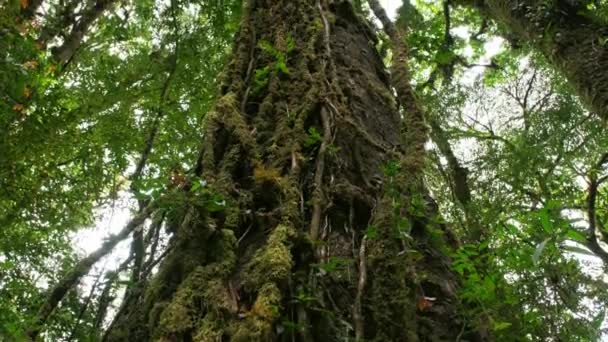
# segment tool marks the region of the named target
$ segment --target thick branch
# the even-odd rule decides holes
[[[84,37],[88,32],[90,28],[95,22],[116,0],[97,0],[93,6],[85,11],[78,22],[74,26],[70,33],[66,38],[61,46],[54,48],[52,52],[54,57],[59,64],[63,66],[67,65],[81,45]]]
[[[520,39],[528,42],[539,51],[556,67],[562,71],[589,109],[604,118],[608,118],[608,73],[606,72],[608,63],[608,44],[604,41],[608,33],[608,23],[583,8],[579,8],[566,1],[552,1],[550,7],[545,7],[546,2],[531,0],[453,0],[458,4],[478,8],[483,16],[495,20],[509,29],[513,35]]]
[[[393,60],[391,65],[392,83],[397,93],[398,99],[405,113],[406,147],[406,158],[403,163],[404,171],[415,177],[421,175],[426,155],[425,144],[428,138],[428,128],[425,121],[425,114],[418,105],[413,89],[409,83],[410,77],[407,65],[408,61],[408,55],[405,37],[405,33],[395,27],[393,23],[388,17],[384,9],[380,4],[378,0],[368,0],[370,7],[383,26],[385,32],[390,38],[394,55]]]
[[[445,132],[436,119],[430,117],[429,122],[433,132],[432,137],[442,155],[446,158],[453,182],[454,190],[454,194],[456,198],[463,206],[467,206],[471,200],[471,195],[467,180],[468,180],[468,170],[460,165],[460,163],[456,157],[450,145]]]

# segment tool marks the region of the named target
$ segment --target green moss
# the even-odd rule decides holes
[[[413,268],[405,257],[398,256],[398,244],[381,242],[370,245],[369,268],[370,281],[367,292],[368,296],[364,304],[368,311],[370,321],[378,325],[375,336],[371,341],[388,341],[400,339],[405,333],[408,341],[418,341],[416,330],[415,294],[413,287],[415,282]]]
[[[251,316],[267,321],[271,321],[278,318],[278,306],[280,302],[281,295],[279,290],[276,285],[271,283],[267,283],[262,287],[258,293],[258,295],[253,307],[250,312]]]
[[[260,165],[255,168],[253,173],[254,181],[258,184],[270,183],[271,184],[279,184],[283,182],[282,177],[278,169],[271,167],[267,167],[264,165]]]
[[[193,329],[200,324],[201,316],[205,312],[201,312],[200,303],[204,303],[209,311],[218,312],[235,312],[236,308],[224,280],[232,273],[236,260],[236,256],[233,249],[236,240],[232,231],[222,229],[217,239],[209,240],[209,253],[218,261],[205,266],[197,266],[180,285],[168,306],[161,311],[158,332],[164,336],[180,335]]]
[[[233,336],[233,341],[237,342],[260,341],[266,341],[271,339],[273,324],[280,316],[279,312],[281,297],[280,291],[274,283],[266,283],[260,290],[252,308],[247,314],[246,320],[244,324],[237,324]]]
[[[196,332],[193,338],[193,342],[214,342],[221,341],[224,334],[224,330],[222,327],[226,323],[218,317],[213,313],[209,313],[202,319]]]
[[[183,305],[185,304],[182,298],[181,298],[176,301],[173,301],[163,312],[161,316],[160,323],[163,327],[165,331],[173,333],[183,333],[187,331],[193,327],[194,323],[191,310],[190,311],[189,305]]]
[[[293,264],[290,248],[291,241],[295,236],[294,230],[286,225],[278,225],[268,238],[265,246],[254,255],[252,259],[246,266],[243,276],[243,284],[246,290],[257,293],[256,299],[251,308],[245,315],[245,320],[232,322],[231,331],[232,341],[242,342],[251,341],[268,341],[272,335],[274,323],[280,316],[281,294],[280,286],[289,278]]]
[[[255,142],[248,125],[241,114],[236,94],[231,91],[218,99],[213,110],[207,114],[205,121],[205,135],[209,140],[206,145],[208,147],[205,152],[204,161],[206,165],[215,165],[215,158],[221,156],[213,156],[213,147],[215,144],[214,138],[217,134],[217,129],[227,129],[229,133],[234,135],[239,143],[235,147],[241,146],[251,154],[256,155]]]
[[[258,251],[251,261],[247,264],[244,276],[244,285],[250,290],[258,290],[264,283],[281,282],[286,281],[290,274],[293,263],[290,248],[290,241],[295,235],[294,229],[283,224],[277,226],[269,237],[266,245],[262,250]]]

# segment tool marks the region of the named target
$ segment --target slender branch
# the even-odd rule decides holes
[[[171,84],[175,76],[178,65],[180,42],[180,31],[176,13],[175,2],[171,1],[171,11],[173,27],[175,32],[175,47],[173,55],[170,59],[171,63],[169,73],[162,86],[159,98],[158,108],[142,153],[138,162],[135,170],[131,177],[131,191],[136,194],[137,190],[137,182],[140,178],[150,156],[163,119],[166,114],[164,108]],[[146,247],[143,237],[143,230],[136,230],[133,234],[133,240],[131,246],[131,252],[134,256],[134,263],[132,273],[132,283],[139,281],[144,261],[144,256]],[[145,206],[145,202],[140,200],[139,203],[140,210]],[[159,224],[162,225],[162,218]]]
[[[443,10],[445,23],[444,38],[444,45],[448,48],[452,46],[454,40],[450,32],[451,28],[450,4],[450,0],[444,0],[443,5]]]
[[[109,236],[104,242],[101,247],[83,259],[49,291],[49,296],[40,308],[33,322],[26,333],[31,340],[35,340],[50,315],[71,288],[73,288],[82,277],[89,272],[93,265],[106,255],[111,252],[116,245],[123,240],[128,237],[131,232],[140,226],[152,213],[156,208],[156,202],[152,202],[129,222],[122,230],[115,235]]]
[[[151,259],[149,263],[147,263],[143,269],[142,274],[142,279],[144,279],[153,271],[154,267],[160,263],[173,248],[170,246],[165,249],[156,259]]]
[[[601,247],[598,240],[598,238],[596,208],[596,204],[598,189],[602,182],[608,179],[608,177],[603,177],[598,180],[595,174],[597,170],[601,168],[604,164],[608,162],[608,153],[604,153],[600,158],[600,159],[588,173],[589,185],[587,199],[587,211],[589,224],[587,240],[588,244],[588,248],[601,258],[606,263],[608,263],[608,252]],[[599,231],[599,235],[603,237],[604,233]]]
[[[114,271],[108,272],[106,274],[106,279],[104,289],[102,290],[99,301],[97,312],[95,316],[94,327],[98,331],[102,326],[107,313],[107,309],[113,299],[111,296],[112,286],[114,282],[118,277],[120,273],[126,269],[132,260],[132,256],[130,256],[122,262]]]
[[[479,29],[476,33],[471,36],[471,40],[479,40],[479,36],[480,36],[485,33],[488,27],[489,27],[488,22],[489,21],[485,18],[483,18]]]
[[[84,314],[88,308],[91,302],[95,292],[99,286],[100,280],[103,274],[103,269],[98,275],[86,299],[79,312],[78,316],[69,336],[67,341],[72,341],[75,337],[79,327],[80,327],[80,323]]]
[[[162,212],[160,218],[154,220],[150,229],[150,237],[148,239],[153,239],[151,244],[149,258],[141,265],[142,275],[137,278],[141,279],[145,279],[145,270],[149,269],[151,264],[153,264],[160,238],[160,231],[162,227],[165,216],[165,212]]]

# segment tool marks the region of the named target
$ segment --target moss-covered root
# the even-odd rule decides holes
[[[190,340],[200,342],[227,340],[238,342],[253,341],[268,341],[274,338],[275,324],[281,315],[281,307],[284,300],[283,295],[290,276],[293,263],[290,250],[295,231],[287,225],[279,225],[270,234],[264,246],[257,251],[240,273],[242,288],[240,293],[249,298],[254,298],[250,304],[245,298],[241,303],[233,278],[236,264],[234,246],[236,241],[232,232],[228,230],[222,231],[219,238],[210,240],[208,245],[213,246],[217,261],[204,266],[196,267],[181,283],[170,301],[156,303],[149,317],[149,327],[153,332],[154,339],[162,341],[175,341]]]
[[[209,336],[222,335],[221,326],[211,324],[212,318],[218,321],[236,314],[238,305],[227,284],[236,264],[236,256],[234,250],[236,239],[233,232],[229,230],[222,230],[209,240],[208,247],[213,253],[213,261],[207,265],[194,268],[181,283],[169,302],[161,302],[155,303],[149,316],[149,328],[156,339],[172,341],[190,338],[195,331],[200,330],[203,325],[207,330],[212,326],[221,330],[208,331]]]
[[[267,341],[272,339],[274,324],[280,317],[283,298],[282,294],[286,288],[293,266],[293,259],[290,251],[292,240],[295,236],[295,230],[290,226],[282,224],[275,228],[268,238],[265,246],[259,250],[245,267],[242,277],[242,281],[245,292],[253,294],[256,298],[251,308],[244,315],[246,319],[233,322],[232,327],[232,341],[238,342],[255,341]]]

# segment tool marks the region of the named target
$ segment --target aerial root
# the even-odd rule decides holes
[[[357,287],[357,292],[353,309],[354,328],[355,332],[355,341],[358,342],[363,341],[364,335],[364,319],[362,309],[362,299],[367,280],[366,250],[366,246],[367,236],[364,236],[361,241],[361,245],[359,249],[359,277]]]

